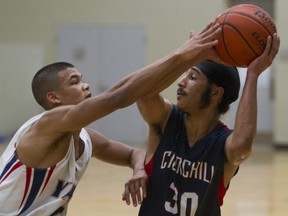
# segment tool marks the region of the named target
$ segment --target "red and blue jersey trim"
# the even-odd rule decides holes
[[[25,166],[18,158],[16,152],[15,152],[3,170],[3,171],[0,175],[0,184],[4,182],[11,174],[21,167],[24,166],[26,167],[26,173],[25,188],[22,196],[22,200],[20,205],[18,209],[18,215],[20,215],[26,211],[33,203],[36,198],[43,192],[49,181],[52,175],[55,168],[55,166],[52,166],[48,168],[42,169],[37,169]]]

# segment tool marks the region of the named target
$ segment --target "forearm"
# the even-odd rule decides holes
[[[137,148],[131,147],[131,146],[115,140],[111,140],[106,137],[98,132],[94,130],[90,129],[86,129],[89,134],[93,144],[93,157],[108,163],[120,166],[124,166],[132,168],[134,172],[138,170],[144,170],[144,168],[145,152],[142,150]]]
[[[193,64],[193,59],[189,63],[185,63],[183,56],[175,52],[174,52],[150,65],[131,74],[120,81],[110,89],[107,91],[119,96],[119,100],[120,106],[123,107],[127,106],[133,103],[145,95],[154,91],[159,91],[164,89],[170,85],[184,72],[190,68]]]
[[[252,74],[247,73],[246,81],[243,90],[242,94],[237,111],[236,115],[234,128],[232,145],[234,145],[235,151],[234,159],[240,162],[248,157],[256,134],[257,126],[257,89],[258,75],[251,73]]]

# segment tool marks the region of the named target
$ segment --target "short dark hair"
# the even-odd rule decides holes
[[[38,71],[33,78],[32,83],[32,90],[34,97],[38,104],[44,108],[46,110],[47,110],[51,108],[48,103],[46,96],[46,95],[49,91],[53,91],[57,89],[59,84],[59,79],[58,74],[59,72],[68,68],[74,68],[74,65],[71,64],[66,62],[57,62],[45,66]]]

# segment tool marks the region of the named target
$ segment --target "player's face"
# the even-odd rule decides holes
[[[211,99],[211,88],[208,84],[208,81],[206,76],[202,73],[193,69],[190,69],[190,70],[186,72],[182,78],[178,81],[177,100],[177,106],[185,112],[186,112],[190,113],[195,111],[204,109],[209,106]]]
[[[60,80],[59,84],[59,88],[56,92],[57,96],[61,102],[62,105],[68,105],[77,104],[82,101],[92,96],[89,90],[89,86],[88,84],[83,82],[81,73],[78,70],[74,68],[68,68],[64,70],[59,72],[59,76]]]

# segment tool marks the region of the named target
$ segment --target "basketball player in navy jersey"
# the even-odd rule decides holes
[[[141,98],[138,102],[139,110],[149,127],[149,133],[145,169],[149,178],[146,198],[144,199],[139,212],[139,216],[168,216],[172,215],[187,216],[217,216],[221,214],[220,207],[223,203],[223,199],[232,178],[236,173],[241,163],[248,158],[256,132],[257,108],[257,81],[261,73],[271,65],[278,52],[280,39],[276,34],[268,38],[266,49],[262,55],[248,65],[246,79],[235,118],[234,131],[230,129],[220,120],[220,116],[228,111],[230,104],[237,100],[240,86],[239,74],[236,68],[222,65],[207,60],[193,66],[186,73],[178,82],[177,99],[176,106],[162,97],[157,90]],[[129,203],[129,186],[127,185],[122,199]]]
[[[93,129],[83,129],[92,122],[105,116],[118,109],[128,106],[149,92],[154,90],[155,86],[163,86],[162,81],[166,80],[165,85],[171,83],[180,75],[194,64],[208,57],[218,59],[213,48],[218,43],[214,39],[219,30],[219,26],[211,23],[201,32],[192,37],[176,50],[152,64],[129,75],[104,92],[96,96],[92,97],[87,83],[83,82],[81,74],[73,65],[63,62],[59,62],[48,65],[39,70],[34,77],[32,83],[32,88],[35,99],[46,111],[28,120],[17,132],[0,158],[0,215],[66,215],[69,201],[89,162],[92,157],[115,164],[131,167],[134,174],[128,186],[136,191],[130,191],[134,206],[143,199],[139,192],[142,188],[145,197],[145,181],[147,176],[144,170],[144,160],[145,154],[124,144],[107,138]]]

